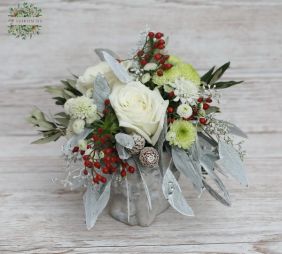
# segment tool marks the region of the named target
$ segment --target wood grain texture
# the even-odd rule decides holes
[[[0,253],[156,253],[273,254],[282,253],[282,186],[282,102],[281,82],[282,74],[282,2],[278,0],[197,0],[145,0],[141,1],[119,0],[90,1],[68,0],[32,1],[43,9],[44,19],[42,34],[30,40],[22,41],[9,36],[6,29],[8,8],[18,3],[18,0],[1,0],[0,5],[0,145]],[[248,133],[249,139],[246,145],[248,156],[246,163],[250,185],[249,189],[243,188],[229,179],[224,179],[231,192],[232,208],[225,208],[206,193],[199,199],[192,187],[181,178],[180,184],[196,215],[192,218],[183,217],[171,209],[159,216],[152,226],[147,228],[125,226],[109,217],[106,210],[93,230],[87,231],[85,226],[81,191],[72,192],[64,189],[60,183],[51,180],[64,177],[64,160],[59,157],[61,141],[43,146],[31,146],[30,142],[36,138],[35,133],[25,122],[24,118],[34,104],[45,110],[55,112],[50,96],[43,91],[43,86],[57,84],[72,73],[79,74],[98,61],[92,49],[102,46],[110,48],[125,57],[137,41],[137,34],[147,23],[155,30],[162,31],[170,35],[170,49],[173,54],[181,55],[202,73],[215,64],[219,65],[230,60],[233,66],[226,74],[226,79],[246,80],[244,84],[224,91],[222,97],[222,117],[235,123]]]

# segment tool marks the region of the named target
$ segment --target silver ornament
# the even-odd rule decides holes
[[[134,141],[134,146],[130,149],[128,149],[129,153],[133,155],[139,154],[141,150],[145,147],[145,139],[141,136],[137,134],[133,134],[132,137]]]
[[[146,147],[142,149],[139,156],[139,159],[141,163],[144,167],[151,167],[149,168],[156,167],[158,164],[159,160],[159,156],[158,152],[155,148],[151,147]]]

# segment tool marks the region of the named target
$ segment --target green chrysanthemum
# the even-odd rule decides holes
[[[184,149],[188,149],[191,147],[195,140],[197,131],[193,124],[187,121],[183,120],[176,120],[170,125],[170,129],[167,134],[166,136],[166,140],[169,141],[170,146],[171,145],[177,146],[180,148]]]
[[[170,55],[167,61],[169,63],[175,65],[181,63],[183,63],[182,59],[179,58],[179,57],[172,55]]]
[[[153,81],[156,85],[161,86],[167,84],[169,84],[174,83],[177,78],[183,78],[191,81],[197,85],[200,85],[200,77],[196,70],[194,69],[192,65],[181,62],[181,60],[180,59],[176,57],[172,57],[172,59],[167,61],[173,64],[173,66],[171,69],[164,71],[163,76],[158,76],[156,73],[153,77]]]

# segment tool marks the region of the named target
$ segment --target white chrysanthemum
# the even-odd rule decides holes
[[[198,98],[198,95],[199,89],[198,85],[191,81],[183,78],[178,78],[180,79],[176,79],[175,82],[170,84],[170,86],[174,88],[175,99],[173,100],[178,101],[180,100],[183,103],[190,103],[194,101],[194,100]]]
[[[72,124],[72,129],[75,134],[79,134],[83,132],[85,125],[85,121],[81,119],[76,119]]]
[[[76,119],[86,119],[88,124],[89,123],[93,122],[98,119],[97,109],[97,105],[93,104],[93,100],[85,96],[80,96],[82,97],[72,98],[68,100],[67,100],[64,106],[65,112],[73,118]],[[88,120],[92,119],[91,120],[91,121]]]
[[[190,105],[188,104],[182,104],[178,106],[177,111],[176,111],[179,116],[183,118],[188,118],[192,115],[193,111]]]

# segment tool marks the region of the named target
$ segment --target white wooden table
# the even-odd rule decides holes
[[[8,7],[15,5],[16,0],[1,0],[0,5],[0,160],[0,253],[173,253],[282,253],[282,93],[282,0],[230,0],[200,1],[170,0],[116,1],[112,0],[96,1],[61,0],[31,1],[43,9],[43,30],[40,36],[24,41],[8,36],[7,31]],[[63,177],[65,164],[60,156],[60,144],[51,144],[44,146],[29,145],[35,138],[35,132],[25,122],[24,118],[34,104],[45,110],[55,108],[51,99],[41,88],[46,85],[55,84],[72,73],[79,74],[88,66],[97,63],[98,59],[92,51],[97,47],[109,47],[124,57],[136,41],[138,32],[148,23],[154,29],[170,34],[170,49],[173,54],[181,55],[202,73],[215,64],[219,65],[230,60],[233,68],[226,73],[226,78],[246,81],[243,85],[226,90],[223,94],[222,105],[224,117],[238,125],[248,133],[249,139],[247,144],[248,156],[246,160],[250,185],[247,190],[227,179],[233,202],[232,208],[225,208],[206,193],[199,200],[190,185],[181,181],[185,194],[196,214],[193,218],[183,217],[171,209],[159,216],[153,225],[147,228],[130,227],[116,221],[104,212],[93,230],[87,231],[84,222],[82,193],[64,190],[59,184],[54,184],[51,179]]]

